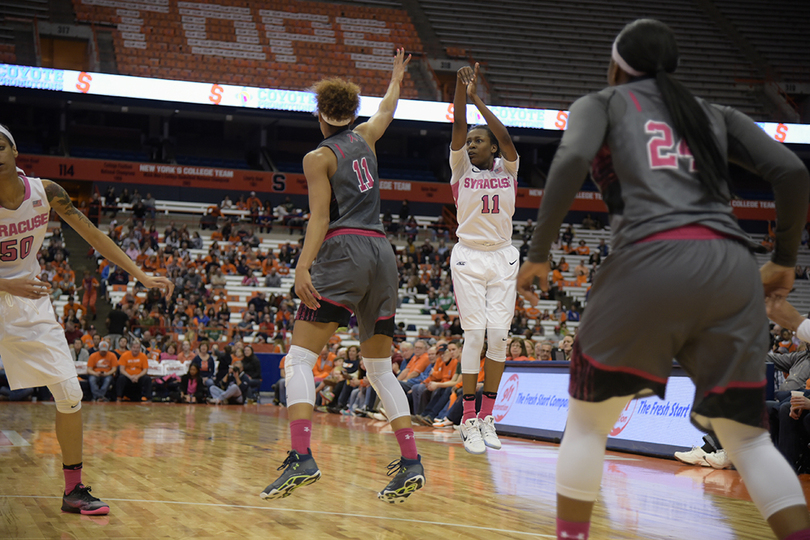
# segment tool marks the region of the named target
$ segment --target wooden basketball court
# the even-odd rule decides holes
[[[415,427],[427,475],[427,486],[399,506],[377,501],[375,493],[387,483],[386,465],[398,456],[398,445],[387,424],[371,420],[316,413],[312,449],[323,475],[321,481],[282,500],[264,502],[258,495],[274,478],[290,444],[285,409],[273,406],[208,406],[204,405],[85,403],[85,481],[112,509],[108,516],[94,517],[60,513],[62,478],[59,450],[53,429],[53,403],[4,403],[0,408],[0,539],[172,538],[244,538],[389,540],[419,538],[522,539],[555,537],[554,477],[558,445],[503,437],[504,449],[476,457],[465,452],[454,431]],[[608,452],[600,500],[596,506],[591,537],[595,539],[763,539],[774,538],[751,502],[737,472],[687,466],[672,461]],[[810,482],[802,477],[806,494]]]

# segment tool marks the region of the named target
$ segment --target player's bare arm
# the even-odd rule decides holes
[[[397,50],[394,60],[390,84],[385,95],[381,101],[377,112],[366,122],[357,126],[354,131],[362,136],[376,155],[375,144],[382,136],[387,128],[393,120],[400,94],[400,86],[412,55],[405,56],[405,48]]]
[[[310,218],[307,228],[304,246],[297,262],[294,286],[296,294],[309,309],[318,309],[320,305],[317,300],[321,298],[311,281],[310,269],[324,240],[329,227],[329,207],[332,192],[329,177],[330,164],[333,172],[336,167],[336,159],[330,150],[326,148],[320,148],[307,154],[303,161],[303,168],[307,183],[309,196]]]
[[[43,179],[42,181],[50,204],[60,217],[64,220],[104,257],[121,268],[149,288],[157,288],[162,290],[167,296],[171,296],[174,289],[174,283],[163,277],[154,277],[146,275],[111,239],[92,224],[88,218],[73,205],[67,192],[57,183]]]
[[[464,66],[458,70],[453,104],[454,104],[452,137],[451,142],[451,150],[456,151],[461,150],[466,144],[467,131],[466,112],[467,86],[473,75],[472,67]]]
[[[464,77],[468,81],[466,84],[467,94],[476,106],[494,135],[500,144],[500,149],[505,159],[511,162],[517,160],[518,156],[515,146],[509,135],[508,131],[501,121],[491,112],[477,93],[477,84],[479,76],[479,63],[476,63],[471,75],[465,71]]]

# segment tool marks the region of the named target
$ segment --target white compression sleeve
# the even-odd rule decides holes
[[[557,464],[556,483],[557,493],[571,499],[590,502],[596,500],[601,482],[607,435],[615,424],[621,412],[632,396],[623,396],[596,403],[570,399],[567,423],[561,445]]]
[[[410,416],[410,410],[407,397],[400,383],[393,374],[392,368],[391,357],[386,358],[364,358],[364,362],[369,380],[372,386],[379,396],[385,409],[389,422],[403,416]]]
[[[778,511],[794,506],[807,507],[801,486],[795,472],[772,442],[768,432],[761,428],[757,428],[726,419],[716,418],[711,420],[713,429],[741,476],[754,503],[766,520]]]
[[[71,378],[57,383],[47,385],[53,396],[57,411],[65,414],[69,414],[77,412],[81,409],[83,394],[78,378],[75,376]]]
[[[487,354],[487,358],[497,362],[505,362],[506,356],[506,344],[508,336],[508,329],[497,329],[489,328],[487,331],[488,345]]]
[[[308,403],[314,407],[315,402],[315,385],[313,372],[312,370],[319,356],[313,352],[298,346],[292,345],[286,357],[285,364],[285,371],[287,402],[287,407],[300,403]]]
[[[461,353],[462,374],[478,374],[480,367],[480,353],[483,348],[485,335],[486,331],[482,329],[480,330],[464,330],[464,346]]]

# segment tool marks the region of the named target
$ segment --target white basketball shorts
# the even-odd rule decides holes
[[[516,280],[519,268],[519,251],[512,244],[497,251],[486,251],[470,248],[459,243],[454,246],[451,256],[451,266],[455,297],[463,330],[502,329],[510,328],[515,309],[516,297]]]
[[[57,322],[49,297],[32,300],[0,293],[0,354],[11,389],[38,387],[60,382],[76,376],[76,371],[65,336],[64,330]]]

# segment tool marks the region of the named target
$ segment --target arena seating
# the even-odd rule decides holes
[[[6,1],[0,2],[0,63],[15,64],[17,60],[16,55],[15,39],[14,32],[9,22],[11,20],[31,20],[35,19],[46,20],[50,19],[50,10],[48,0],[15,0],[14,2]]]
[[[810,83],[810,61],[807,56],[807,26],[810,19],[810,5],[806,2],[796,2],[789,0],[772,0],[765,5],[757,0],[714,0],[714,4],[742,35],[768,62],[775,71],[772,75],[780,82]]]
[[[670,25],[678,36],[681,53],[679,76],[695,93],[717,103],[734,106],[758,119],[765,118],[764,109],[744,86],[735,87],[735,79],[752,79],[752,67],[736,48],[694,3],[688,0],[673,0],[669,2],[647,2],[584,0],[574,3],[545,0],[504,0],[490,16],[485,15],[494,8],[491,3],[456,0],[421,0],[421,4],[444,47],[464,48],[473,60],[483,63],[486,78],[502,104],[559,109],[567,108],[578,97],[604,87],[611,45],[618,31],[628,22],[641,17],[654,17]]]
[[[270,295],[287,295],[294,285],[295,268],[289,274],[281,276],[282,286],[277,288],[241,286],[242,276],[228,274],[226,288],[229,306],[232,312],[231,325],[238,324],[242,319],[242,311],[247,310],[247,303],[258,290]],[[420,335],[420,331],[430,326],[435,315],[435,310],[431,311],[424,306],[426,295],[420,294],[410,294],[404,289],[400,289],[400,297],[404,299],[396,313],[396,321],[405,323],[407,337],[412,340]],[[608,239],[609,231],[591,231],[575,226],[576,241],[584,238],[591,249],[596,249],[600,239]],[[272,250],[277,253],[280,247],[287,242],[297,241],[297,238],[277,238],[264,237],[260,247],[261,251]],[[192,259],[206,255],[212,243],[210,232],[200,230],[204,248],[188,250]],[[568,296],[584,305],[587,286],[565,286],[564,291]],[[551,335],[558,322],[551,320],[542,321],[536,318],[530,318],[530,327],[537,331],[536,325],[543,326],[543,335]],[[119,302],[126,292],[134,293],[134,280],[126,287],[117,287],[109,291],[110,300],[114,303]],[[175,212],[174,208],[189,208],[193,204],[174,201],[158,201],[158,209]],[[553,251],[555,261],[564,255],[572,268],[583,258],[587,263],[587,257]],[[537,307],[541,314],[545,309],[552,313],[556,307],[556,301],[544,300]],[[426,226],[433,222],[436,218],[432,216],[416,216],[418,222]],[[349,345],[357,343],[349,334],[341,334],[344,344]],[[573,272],[566,272],[562,274],[567,281],[574,282],[575,278]],[[61,309],[67,299],[63,298],[55,302],[57,310]],[[525,226],[525,222],[515,222],[516,229],[521,230]],[[451,318],[458,316],[457,311],[451,310],[446,313]],[[578,322],[567,322],[568,328],[576,328]],[[229,244],[226,242],[217,242],[221,247]],[[530,307],[527,302],[523,304],[525,310]],[[519,245],[520,241],[515,239],[515,246]],[[139,295],[143,297],[145,293],[140,291]],[[245,338],[249,342],[252,338]]]
[[[171,3],[167,0],[73,0],[78,20],[82,22],[115,25],[115,51],[119,72],[123,74],[257,87],[304,90],[324,76],[341,76],[352,80],[361,86],[365,95],[383,95],[388,86],[391,58],[395,47],[403,46],[411,53],[422,53],[422,46],[406,12],[396,9],[300,1],[263,0],[259,2],[230,0]],[[416,97],[416,90],[410,77],[406,75],[402,97]]]

